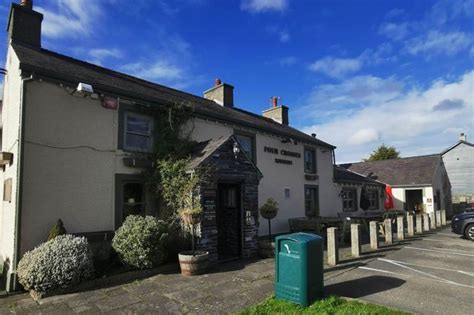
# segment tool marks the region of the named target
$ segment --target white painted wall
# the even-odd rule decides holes
[[[103,109],[100,101],[80,96],[73,96],[64,88],[52,83],[33,81],[28,84],[26,92],[25,135],[25,147],[22,218],[21,253],[46,240],[50,227],[61,217],[69,233],[105,231],[114,230],[115,200],[115,173],[132,174],[139,173],[140,170],[123,166],[124,151],[117,150],[118,132],[118,110]]]
[[[21,101],[21,86],[22,86],[19,68],[19,61],[13,49],[9,46],[7,54],[6,63],[7,75],[5,75],[3,97],[2,122],[3,126],[2,141],[2,151],[13,153],[13,164],[5,166],[5,171],[0,174],[0,186],[1,203],[0,216],[0,253],[2,261],[0,263],[7,259],[11,262],[13,260],[14,250],[15,221],[16,217],[17,197],[18,192],[17,187],[18,182],[17,177],[19,169],[19,149]],[[3,201],[3,188],[4,180],[12,177],[12,202]]]

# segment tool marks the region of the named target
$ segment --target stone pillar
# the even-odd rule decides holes
[[[435,214],[436,213],[433,212],[429,213],[430,221],[430,229],[434,230],[435,228],[436,230],[436,225]]]
[[[338,229],[335,227],[329,227],[331,228],[327,228],[327,248],[328,264],[332,266],[336,266],[339,262],[339,258],[338,237],[337,233]]]
[[[377,226],[377,222],[375,221],[371,221],[370,224],[370,248],[374,250],[376,250],[379,248],[378,233]]]
[[[446,214],[446,210],[441,210],[441,224],[442,226],[446,226],[447,225]]]
[[[424,225],[423,229],[425,232],[430,231],[430,219],[428,214],[426,213],[424,213],[423,216],[423,227]]]
[[[404,229],[404,216],[398,216],[397,219],[397,239],[400,240],[404,240],[405,236]]]
[[[392,226],[391,219],[386,219],[384,220],[385,236],[385,243],[388,244],[392,244],[393,242],[392,230]]]
[[[414,226],[413,215],[408,215],[407,218],[407,224],[408,224],[407,228],[408,236],[414,236]]]
[[[422,216],[421,214],[417,214],[416,217],[416,233],[418,234],[422,234],[423,232],[422,220]]]
[[[437,228],[441,227],[441,210],[440,212],[439,210],[435,212],[436,218],[436,226]]]
[[[355,257],[360,257],[361,249],[360,239],[361,237],[360,224],[351,224],[351,248],[352,256]]]

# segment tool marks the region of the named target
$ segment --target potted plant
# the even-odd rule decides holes
[[[267,258],[274,257],[274,242],[272,242],[271,229],[271,220],[277,216],[278,210],[278,203],[270,197],[266,202],[260,209],[260,213],[262,217],[268,220],[268,229],[269,233],[268,236],[268,240],[259,240],[259,246],[258,250],[259,256],[263,258]]]
[[[181,271],[181,275],[192,276],[201,274],[205,272],[208,266],[208,259],[209,253],[206,251],[202,251],[196,250],[195,245],[195,226],[201,222],[202,207],[199,205],[193,205],[195,206],[183,208],[179,213],[182,220],[185,225],[190,227],[192,239],[192,251],[183,251],[178,254]]]

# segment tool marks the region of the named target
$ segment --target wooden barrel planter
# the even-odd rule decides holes
[[[208,259],[209,253],[204,251],[187,251],[179,253],[179,262],[181,270],[181,275],[191,276],[203,274],[207,270],[208,266]]]

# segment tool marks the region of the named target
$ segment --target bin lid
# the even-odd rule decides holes
[[[276,237],[276,241],[285,240],[290,240],[301,243],[309,242],[317,240],[322,240],[323,238],[322,237],[315,234],[309,233],[299,232],[297,233],[287,234]]]

